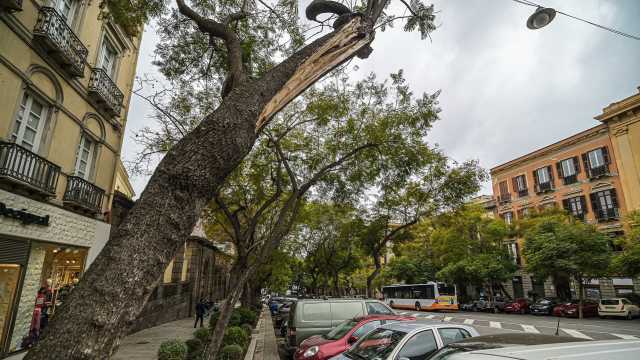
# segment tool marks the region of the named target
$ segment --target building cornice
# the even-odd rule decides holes
[[[570,146],[585,142],[601,135],[608,133],[608,127],[604,124],[600,124],[571,136],[521,156],[502,164],[496,166],[490,169],[490,172],[492,176],[498,173],[521,165],[530,160],[536,159],[548,154],[556,152],[559,150],[563,150]]]
[[[612,103],[603,109],[602,113],[594,117],[597,121],[606,122],[612,120],[616,120],[615,118],[626,113],[630,112],[630,115],[633,115],[633,110],[640,110],[640,87],[638,87],[638,93],[628,97],[620,101]]]

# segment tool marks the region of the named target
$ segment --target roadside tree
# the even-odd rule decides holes
[[[611,260],[611,252],[608,236],[597,231],[593,225],[587,224],[559,212],[544,212],[530,218],[524,228],[523,233],[525,239],[523,253],[526,260],[526,269],[542,279],[560,274],[572,278],[578,286],[579,312],[579,317],[582,318],[582,307],[584,295],[584,283],[590,279],[606,276]]]
[[[306,45],[297,21],[298,2],[284,1],[270,5],[264,1],[198,1],[190,6],[182,0],[177,0],[177,10],[168,9],[166,0],[118,1],[105,1],[107,15],[133,33],[148,19],[167,12],[171,13],[171,33],[175,35],[169,53],[186,55],[161,58],[164,73],[183,74],[186,83],[190,75],[209,68],[223,80],[216,83],[221,92],[218,103],[214,100],[200,123],[192,130],[183,132],[183,137],[165,148],[166,152],[137,202],[120,226],[112,231],[111,238],[64,305],[60,307],[40,341],[27,355],[25,359],[90,359],[110,357],[117,349],[120,339],[141,311],[166,266],[192,231],[203,210],[213,199],[228,175],[240,164],[275,114],[328,72],[357,55],[364,58],[371,54],[375,31],[396,17],[390,9],[386,10],[389,0],[369,0],[365,3],[357,2],[358,14],[342,4],[316,0],[307,7],[307,16],[314,20],[322,12],[340,15],[334,25],[336,29]],[[403,16],[406,31],[419,30],[424,38],[434,29],[433,9],[416,0],[406,4],[410,15]],[[211,60],[205,68],[198,66],[204,62],[203,44]],[[292,46],[277,48],[281,39]]]
[[[625,275],[631,277],[636,277],[640,275],[640,210],[636,210],[627,216],[627,221],[629,229],[622,243],[623,249],[620,253],[615,255],[612,262],[612,273]]]

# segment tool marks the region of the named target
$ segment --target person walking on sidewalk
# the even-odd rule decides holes
[[[198,320],[200,320],[200,327],[203,327],[203,324],[204,316],[206,312],[206,306],[203,299],[200,299],[198,303],[197,302],[195,310],[196,312],[196,317],[195,321],[194,328],[196,328],[198,323]]]

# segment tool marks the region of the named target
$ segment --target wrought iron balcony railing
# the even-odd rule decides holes
[[[503,204],[507,203],[511,201],[511,193],[506,193],[498,195],[498,202],[499,204]]]
[[[10,11],[22,11],[22,0],[0,0],[0,9],[6,9]]]
[[[57,185],[60,172],[60,167],[34,153],[18,144],[5,142],[0,141],[0,178],[6,179],[12,182],[25,186],[42,194],[50,196],[55,195]]]
[[[617,208],[609,208],[607,209],[599,209],[595,211],[596,218],[598,222],[605,222],[609,221],[618,220],[619,218],[619,209]]]
[[[548,182],[538,184],[537,183],[535,187],[536,193],[541,193],[554,190],[554,187],[552,182],[550,181],[546,181]]]
[[[124,95],[108,75],[102,68],[94,68],[93,67],[89,85],[89,92],[104,108],[111,116],[120,116]]]
[[[56,9],[49,7],[41,7],[38,19],[34,29],[34,36],[57,61],[71,74],[78,77],[84,77],[84,69],[88,53],[87,49],[69,26],[63,17],[57,13]]]
[[[607,164],[592,168],[589,169],[589,174],[590,178],[598,178],[603,176],[608,175],[609,171]]]
[[[99,213],[102,208],[102,202],[104,194],[104,190],[81,178],[76,176],[69,176],[67,179],[67,184],[63,199],[64,204],[69,204],[83,208],[83,209],[93,213]]]

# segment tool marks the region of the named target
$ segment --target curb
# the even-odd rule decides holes
[[[258,344],[258,338],[262,336],[262,343],[264,343],[264,333],[261,331],[263,326],[263,315],[262,312],[260,318],[258,321],[255,328],[252,331],[251,340],[244,358],[244,360],[253,360],[257,352]]]

